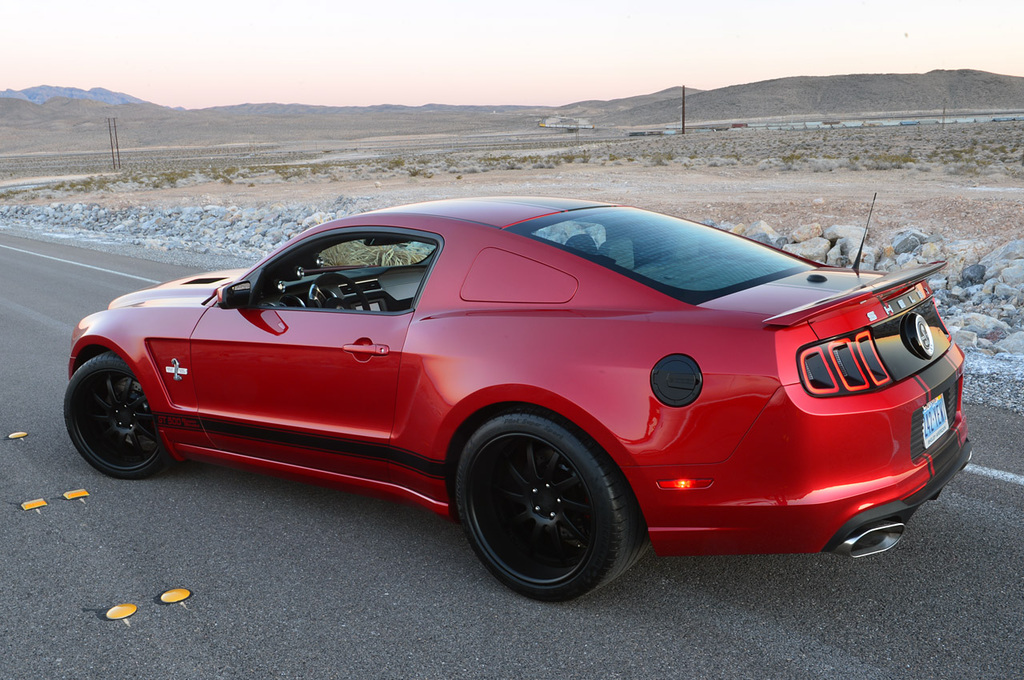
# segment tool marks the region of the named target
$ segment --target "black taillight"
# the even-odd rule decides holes
[[[869,330],[864,330],[853,336],[840,337],[803,348],[798,355],[798,365],[803,385],[810,394],[822,397],[855,394],[881,388],[892,381],[877,352]]]

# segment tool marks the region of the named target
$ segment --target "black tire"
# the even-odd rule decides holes
[[[171,460],[161,445],[155,421],[141,386],[125,362],[113,352],[107,352],[88,360],[73,374],[65,394],[64,409],[66,427],[77,450],[88,463],[104,474],[121,479],[141,479],[152,475],[168,466]]]
[[[469,438],[457,468],[456,499],[460,519],[474,551],[493,575],[513,590],[537,600],[559,601],[575,598],[607,583],[629,568],[643,553],[647,545],[647,529],[632,491],[620,470],[598,446],[569,423],[530,411],[505,413],[484,424]]]

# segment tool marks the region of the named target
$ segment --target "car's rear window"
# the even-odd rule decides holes
[[[608,207],[576,210],[527,221],[510,227],[509,231],[547,242],[630,277],[687,303],[696,304],[813,268],[799,259],[763,245],[705,225],[633,208]]]

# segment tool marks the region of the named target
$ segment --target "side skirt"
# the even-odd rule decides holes
[[[176,444],[175,451],[188,459],[249,471],[383,499],[407,503],[426,508],[451,520],[449,504],[429,498],[404,487],[380,481],[372,480],[275,461],[188,444]]]

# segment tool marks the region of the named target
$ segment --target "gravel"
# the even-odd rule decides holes
[[[1024,355],[1006,353],[990,356],[976,350],[967,350],[966,355],[963,400],[967,402],[1005,409],[1024,415]]]

